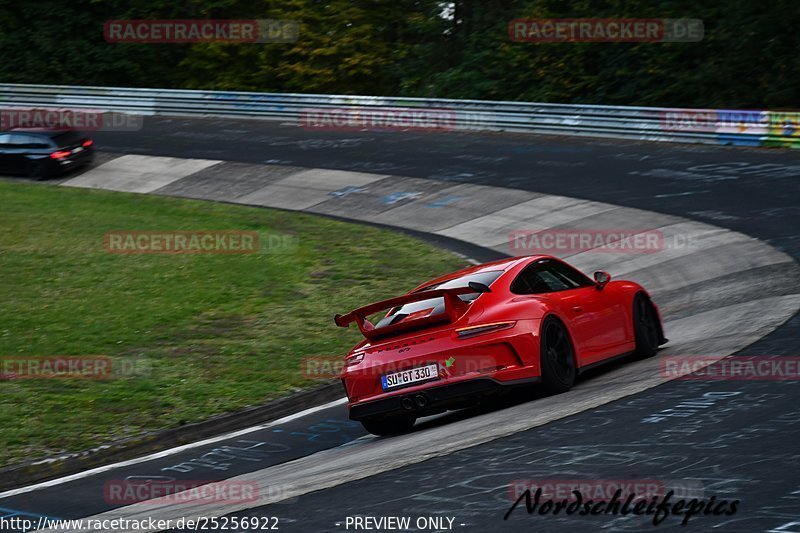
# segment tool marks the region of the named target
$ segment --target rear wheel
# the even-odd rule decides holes
[[[46,174],[44,164],[40,162],[33,161],[28,164],[27,173],[28,177],[35,180],[40,181],[46,179]]]
[[[573,347],[565,326],[557,319],[550,317],[545,320],[542,328],[540,342],[540,358],[542,370],[542,384],[545,390],[550,393],[562,393],[570,390],[574,383],[576,375],[576,368]]]
[[[650,302],[644,295],[639,294],[634,298],[633,307],[633,314],[635,341],[635,353],[638,358],[648,358],[654,356],[657,351],[659,343],[660,335],[657,316],[655,310]]]
[[[361,422],[365,430],[370,433],[375,435],[382,436],[392,435],[402,433],[411,429],[416,421],[416,417],[409,415],[399,415],[376,420],[364,420]]]

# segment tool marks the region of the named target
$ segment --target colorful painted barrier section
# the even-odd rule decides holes
[[[695,133],[715,134],[717,140],[720,144],[740,146],[800,147],[800,111],[740,110],[668,109],[661,112],[661,126],[664,131],[690,134]]]
[[[765,146],[790,147],[800,148],[800,112],[767,111],[767,137],[761,145]]]

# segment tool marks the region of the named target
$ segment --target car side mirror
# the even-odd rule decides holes
[[[484,284],[479,282],[472,281],[467,284],[471,289],[478,293],[488,293],[492,291],[488,286]]]
[[[602,290],[607,283],[611,281],[611,275],[604,271],[596,271],[594,274],[594,279],[598,290]]]

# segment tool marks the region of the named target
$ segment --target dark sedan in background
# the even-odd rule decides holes
[[[85,133],[73,130],[17,129],[0,132],[0,174],[23,174],[35,179],[45,179],[85,165],[91,162],[94,156],[94,142]]]

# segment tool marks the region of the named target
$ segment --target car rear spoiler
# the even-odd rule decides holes
[[[334,321],[338,327],[347,327],[352,322],[356,322],[363,335],[368,339],[403,330],[443,321],[455,322],[463,312],[467,310],[468,305],[457,296],[485,291],[475,287],[479,284],[470,284],[474,286],[428,290],[416,292],[370,304],[356,309],[344,315],[335,314]],[[391,309],[405,304],[438,298],[444,298],[445,308],[444,314],[438,314],[401,322],[377,328],[366,317],[385,309]]]

